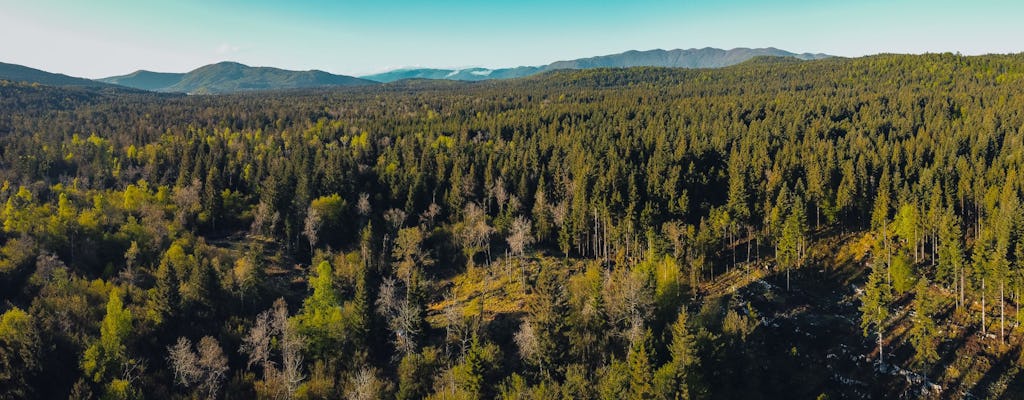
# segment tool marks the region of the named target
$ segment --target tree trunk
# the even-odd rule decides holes
[[[886,276],[887,284],[891,284],[891,251],[888,240],[887,235],[887,229],[883,226],[883,240],[885,244],[887,256]]]
[[[917,236],[917,229],[915,226],[913,236],[913,246],[914,260],[915,264],[919,262],[918,253],[919,255],[918,250],[919,244]]]
[[[982,332],[984,337],[987,333],[986,326],[986,306],[985,302],[986,298],[985,289],[985,280],[983,277],[982,280]]]
[[[1000,283],[1000,343],[1004,342],[1005,325],[1004,290],[1004,283],[1002,280]]]
[[[959,309],[959,300],[958,296],[959,292],[958,283],[959,282],[958,271],[954,268],[952,280],[953,285],[954,297],[954,305],[955,309]],[[948,289],[948,287],[944,286],[945,287]]]
[[[938,243],[938,236],[937,234],[933,236],[932,257],[932,266],[935,266],[937,262],[937,248],[939,244]]]
[[[879,364],[884,364],[884,357],[883,338],[881,326],[879,326],[877,330],[878,335],[879,355]]]
[[[753,240],[753,231],[749,225],[747,227],[747,251],[746,262],[749,264],[751,260],[751,247]]]
[[[960,271],[960,305],[965,307],[965,267],[961,266]]]

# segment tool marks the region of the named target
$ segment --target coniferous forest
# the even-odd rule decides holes
[[[0,398],[446,399],[1024,398],[1024,299],[1024,176],[1024,57],[933,54],[805,61],[764,57],[723,69],[632,68],[559,71],[507,81],[462,82],[410,80],[374,86],[189,96],[105,88],[65,88],[0,82]]]

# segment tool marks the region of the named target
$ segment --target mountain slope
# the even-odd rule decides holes
[[[641,66],[684,68],[718,68],[734,65],[760,56],[793,57],[804,60],[827,58],[825,54],[798,54],[773,48],[760,48],[756,49],[740,48],[725,50],[713,48],[701,48],[703,49],[669,50],[629,51],[619,54],[566,61],[561,61],[550,64],[544,68],[545,71],[561,69],[614,68],[623,68]]]
[[[176,84],[185,77],[186,73],[163,73],[141,70],[125,75],[98,79],[98,81],[152,91],[156,91]]]
[[[4,63],[0,62],[0,80],[6,80],[16,82],[36,83],[44,85],[55,86],[110,87],[112,85],[87,79],[73,77],[62,74],[52,73],[20,65]]]
[[[129,75],[105,78],[100,81],[117,83],[136,88],[155,91],[200,94],[217,94],[261,90],[272,90],[338,86],[355,86],[376,84],[376,82],[344,75],[336,75],[317,70],[305,71],[293,71],[267,67],[252,67],[234,62],[222,62],[201,67],[184,74],[162,73],[139,71]]]
[[[634,50],[617,54],[554,62],[545,66],[505,68],[500,69],[472,68],[459,70],[447,69],[404,69],[366,76],[362,78],[382,82],[391,82],[397,80],[415,78],[460,80],[473,81],[492,79],[503,79],[523,77],[543,72],[565,69],[619,68],[645,66],[679,68],[718,68],[734,65],[758,57],[790,57],[801,60],[811,60],[831,57],[825,54],[794,53],[774,48],[739,48],[728,50],[712,48],[688,49],[638,51]]]

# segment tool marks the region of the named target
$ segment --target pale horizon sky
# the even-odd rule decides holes
[[[638,50],[715,47],[724,49],[774,47],[797,53],[809,52],[851,57],[882,53],[960,52],[968,55],[1023,52],[1024,2],[1010,0],[938,1],[914,0],[796,0],[774,1],[734,0],[704,1],[680,0],[637,0],[629,2],[561,1],[552,0],[490,1],[437,0],[429,1],[227,0],[127,1],[109,0],[0,0],[0,61],[91,79],[126,74],[141,69],[162,72],[186,72],[206,64],[231,60],[249,65],[301,70],[318,69],[338,74],[365,75],[405,67],[514,67]]]

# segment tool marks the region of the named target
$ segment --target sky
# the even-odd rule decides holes
[[[618,53],[629,50],[696,48],[774,47],[798,53],[810,52],[852,57],[881,53],[959,52],[965,55],[1024,52],[1024,1],[1016,0],[714,0],[643,0],[621,1],[591,0],[475,0],[390,1],[384,0],[0,0],[0,62],[19,64],[68,75],[95,78],[125,74],[141,69],[164,72],[185,72],[207,64],[229,60],[251,65],[300,70],[317,69],[339,74],[364,75],[405,67],[463,68],[473,66],[493,68],[548,64],[555,61]]]

